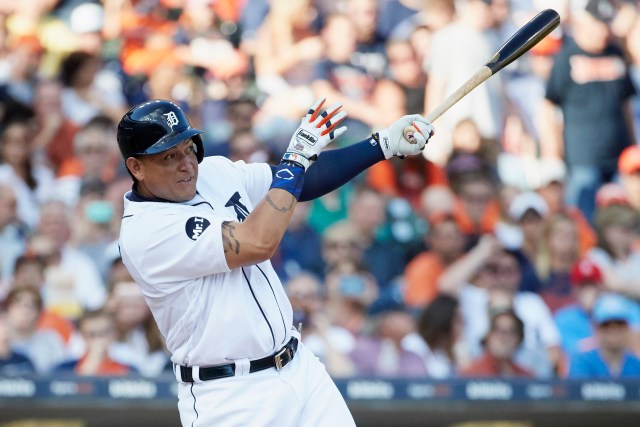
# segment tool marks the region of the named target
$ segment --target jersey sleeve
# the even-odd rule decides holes
[[[265,197],[272,183],[272,174],[271,167],[265,163],[254,163],[248,164],[243,161],[236,161],[233,164],[241,176],[243,186],[246,190],[252,205],[255,206]]]
[[[226,262],[222,240],[221,226],[223,218],[202,211],[192,212],[169,206],[160,208],[155,212],[133,216],[123,223],[125,233],[121,233],[120,246],[123,261],[134,277],[165,291],[170,291],[171,284],[200,278],[213,274],[229,272],[230,270]]]

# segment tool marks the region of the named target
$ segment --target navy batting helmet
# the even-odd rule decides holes
[[[192,128],[186,116],[180,107],[172,102],[164,100],[153,100],[141,104],[133,108],[125,114],[118,125],[117,134],[118,145],[124,160],[132,156],[154,154],[162,152],[171,148],[183,141],[190,138],[194,141],[197,147],[196,155],[199,163],[203,160],[204,154],[203,144],[200,134],[205,131]]]

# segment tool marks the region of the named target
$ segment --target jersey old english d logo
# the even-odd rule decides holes
[[[249,212],[245,205],[240,202],[241,195],[237,192],[235,192],[225,205],[225,207],[233,207],[236,213],[239,222],[243,222],[249,214]]]
[[[205,218],[201,217],[192,217],[187,220],[185,227],[185,230],[188,237],[192,240],[196,241],[204,231],[210,224],[210,221]]]

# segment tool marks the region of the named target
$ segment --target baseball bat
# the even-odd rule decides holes
[[[534,17],[511,36],[498,50],[488,62],[479,69],[465,82],[430,113],[426,117],[429,121],[433,122],[475,88],[490,77],[517,59],[539,42],[556,28],[560,22],[559,14],[555,10],[545,9]],[[414,126],[407,126],[404,130],[404,136],[409,142],[413,137],[413,133],[418,129]]]

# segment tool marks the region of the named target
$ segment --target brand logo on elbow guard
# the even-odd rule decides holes
[[[305,143],[310,145],[314,145],[317,141],[317,137],[316,137],[312,134],[308,132],[303,129],[300,129],[296,135],[296,138],[299,140],[303,139]]]
[[[185,230],[188,237],[192,240],[196,241],[202,234],[210,224],[210,221],[205,218],[201,217],[192,217],[187,220],[185,227]]]

